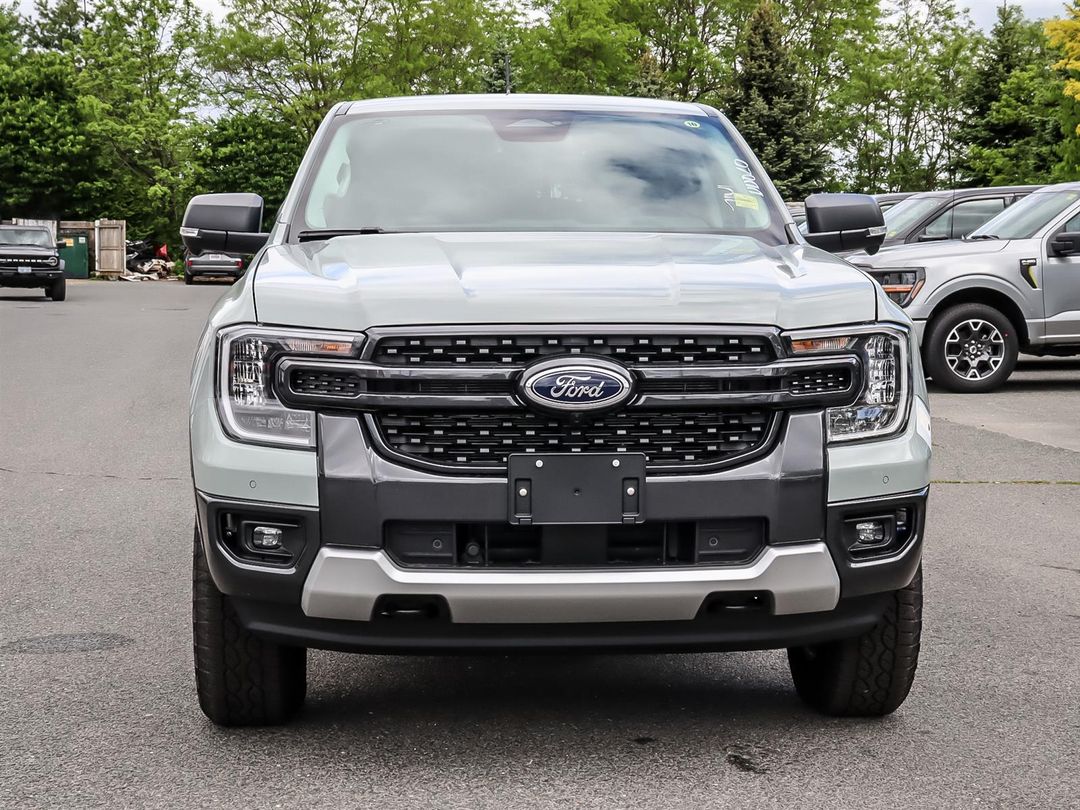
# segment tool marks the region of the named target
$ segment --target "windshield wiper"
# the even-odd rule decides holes
[[[966,240],[972,241],[977,240],[995,240],[1001,238],[996,235],[992,234],[971,234],[966,237]]]
[[[402,233],[402,231],[389,230],[374,226],[366,226],[353,229],[317,229],[300,231],[297,236],[299,242],[327,240],[342,236]]]

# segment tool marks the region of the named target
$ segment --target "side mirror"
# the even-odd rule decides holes
[[[923,233],[916,238],[919,243],[926,242],[943,241],[948,239],[948,236],[943,234],[929,234]]]
[[[1050,241],[1049,248],[1051,253],[1058,256],[1068,256],[1080,254],[1080,232],[1063,232],[1052,237]]]
[[[67,248],[68,246],[67,242],[62,240],[58,240],[55,245],[56,249],[61,250]]]
[[[845,193],[823,193],[810,195],[805,201],[807,230],[805,236],[810,244],[830,252],[864,250],[869,254],[877,253],[885,238],[886,230],[882,213],[875,199],[869,195]]]
[[[261,232],[263,212],[263,200],[259,195],[246,193],[219,193],[199,195],[192,198],[187,206],[180,231],[185,246],[192,255],[199,255],[208,251],[246,254],[255,252],[264,246],[269,235]]]

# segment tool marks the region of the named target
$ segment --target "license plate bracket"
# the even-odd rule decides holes
[[[508,459],[508,522],[517,525],[616,524],[635,524],[645,521],[645,456],[641,454],[584,454],[511,454]]]

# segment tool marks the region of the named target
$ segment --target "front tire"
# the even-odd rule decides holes
[[[45,293],[52,301],[57,302],[65,301],[66,295],[66,278],[60,278],[50,284]]]
[[[214,584],[207,566],[199,534],[196,527],[193,554],[193,625],[196,684],[200,706],[205,715],[218,726],[276,725],[285,722],[301,708],[306,694],[306,649],[279,645],[260,638],[243,627],[228,597],[221,593]]]
[[[948,390],[959,393],[982,393],[992,391],[1003,385],[1015,368],[1019,351],[1019,343],[1013,325],[1002,312],[986,304],[968,303],[951,307],[932,320],[925,339],[925,367],[936,384]]]
[[[804,702],[824,714],[835,716],[882,716],[892,713],[905,701],[913,682],[920,648],[922,606],[922,574],[920,568],[909,585],[891,595],[885,613],[876,626],[859,637],[788,650],[789,666],[797,693]]]

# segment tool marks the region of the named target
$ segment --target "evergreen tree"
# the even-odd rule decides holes
[[[512,93],[514,89],[512,55],[510,49],[504,45],[500,45],[492,53],[484,69],[483,78],[483,86],[484,92],[497,94]]]
[[[1048,136],[1052,142],[1057,134],[1057,124],[1043,112],[1023,108],[1037,104],[1040,90],[1053,83],[1044,38],[1038,24],[1026,21],[1019,6],[1005,3],[997,9],[997,20],[983,49],[971,81],[963,97],[968,114],[960,133],[961,147],[964,151],[961,169],[962,179],[972,185],[989,185],[1009,181],[1018,176],[1038,178],[1047,176],[1054,162],[1051,154],[1041,166],[1036,155],[1026,153],[1043,145]],[[1002,156],[1010,152],[1023,157],[1024,168],[1017,172],[1015,160]],[[1003,171],[1003,161],[1015,167]]]
[[[750,17],[743,50],[736,74],[734,94],[728,106],[733,121],[763,164],[785,199],[800,199],[824,186],[829,160],[821,134],[811,115],[811,90],[785,41],[786,32],[772,0],[763,0]]]

